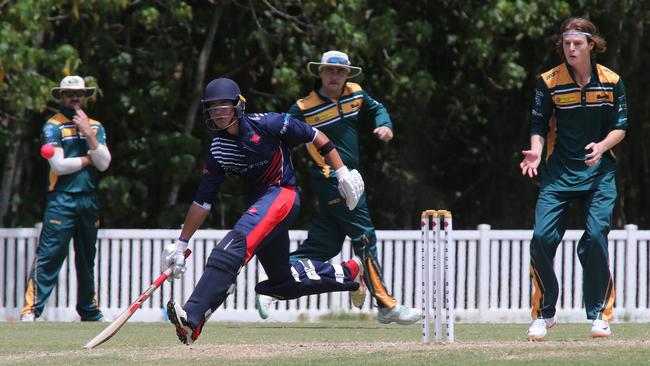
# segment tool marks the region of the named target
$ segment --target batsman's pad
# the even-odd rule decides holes
[[[305,259],[302,259],[292,262],[291,269],[295,281],[287,281],[280,283],[272,283],[268,280],[262,281],[256,285],[256,292],[260,294],[274,297],[280,299],[287,300],[309,295],[329,292],[348,291],[356,291],[359,287],[359,283],[352,280],[349,269],[343,265],[333,265],[329,263],[313,260]]]
[[[219,243],[212,251],[207,261],[206,266],[217,268],[236,275],[244,263],[246,256],[246,238],[244,234],[236,230],[231,230]]]

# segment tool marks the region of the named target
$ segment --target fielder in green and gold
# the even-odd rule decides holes
[[[533,320],[528,331],[529,340],[543,340],[547,332],[556,322],[556,304],[559,296],[558,283],[553,267],[553,260],[566,228],[567,209],[571,201],[578,201],[584,216],[585,231],[578,244],[577,253],[583,269],[583,292],[587,318],[592,320],[591,337],[606,337],[612,334],[608,323],[612,319],[615,292],[608,264],[608,234],[611,227],[612,213],[616,198],[615,171],[616,159],[611,149],[624,139],[627,122],[626,101],[623,83],[618,74],[591,60],[591,53],[605,52],[605,41],[596,34],[596,28],[590,21],[580,18],[570,18],[563,22],[556,50],[564,57],[564,63],[544,73],[538,78],[531,127],[531,149],[523,152],[524,158],[520,165],[523,175],[535,176],[540,168],[541,186],[536,206],[534,233],[530,244],[531,270],[534,292],[531,301]]]
[[[102,319],[102,314],[98,308],[95,297],[94,266],[98,225],[100,212],[97,194],[97,175],[108,168],[111,158],[106,142],[105,132],[101,123],[89,118],[82,109],[84,98],[92,96],[96,88],[86,88],[84,80],[78,76],[68,76],[62,80],[59,87],[51,89],[53,97],[61,101],[59,112],[47,120],[42,129],[41,139],[43,146],[49,145],[55,148],[52,156],[44,155],[49,164],[49,179],[46,209],[36,254],[28,280],[24,306],[21,312],[21,321],[32,321],[41,316],[47,300],[56,284],[59,272],[68,252],[69,242],[72,237],[75,253],[74,262],[77,275],[77,300],[76,309],[82,321],[96,321]]]
[[[421,318],[421,312],[398,303],[390,294],[383,282],[381,268],[377,257],[376,236],[364,193],[355,208],[350,211],[338,190],[335,173],[312,144],[308,144],[307,149],[312,159],[311,170],[312,186],[317,194],[319,203],[319,216],[310,224],[308,237],[292,255],[293,260],[303,258],[325,261],[339,254],[346,236],[350,237],[356,255],[362,258],[364,263],[364,283],[377,302],[379,322],[384,323],[412,324]],[[367,113],[374,121],[375,127],[373,132],[378,139],[387,143],[393,138],[392,123],[384,106],[366,93],[359,84],[347,81],[361,73],[361,68],[351,65],[347,54],[337,51],[328,51],[323,54],[320,62],[309,62],[308,71],[317,78],[314,90],[294,104],[288,112],[295,118],[306,122],[326,134],[334,144],[344,163],[352,169],[359,169],[359,112]],[[352,295],[352,301],[355,306],[362,307],[365,293],[361,292]],[[262,318],[268,316],[265,310],[269,303],[257,300]]]

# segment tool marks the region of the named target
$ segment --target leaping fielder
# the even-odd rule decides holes
[[[283,299],[292,299],[311,294],[338,291],[354,291],[358,289],[361,275],[361,262],[357,257],[338,265],[309,260],[299,260],[290,265],[288,228],[299,212],[299,196],[295,188],[296,179],[289,151],[290,146],[311,142],[336,171],[340,190],[349,206],[354,209],[363,192],[363,180],[356,170],[349,171],[342,161],[334,146],[325,135],[308,125],[285,114],[244,114],[245,101],[237,84],[230,79],[220,78],[209,82],[202,102],[208,128],[216,130],[203,170],[203,175],[193,203],[187,212],[183,228],[178,241],[167,246],[162,253],[162,268],[174,266],[174,278],[180,278],[185,271],[184,252],[191,237],[207,217],[213,200],[226,175],[239,175],[246,180],[248,208],[232,229],[212,251],[207,261],[204,272],[185,306],[169,301],[167,307],[170,320],[175,326],[177,335],[183,344],[190,344],[198,338],[206,321],[232,291],[238,272],[256,254],[269,279],[259,283],[255,289],[259,293]]]

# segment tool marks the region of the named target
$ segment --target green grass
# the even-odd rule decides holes
[[[92,350],[86,350],[81,347],[105,327],[107,323],[0,323],[0,365],[124,365],[128,364],[149,365],[333,365],[493,365],[647,365],[650,358],[650,324],[613,323],[612,327],[615,334],[609,339],[590,339],[589,324],[562,324],[550,331],[546,342],[530,343],[525,338],[526,324],[456,324],[457,341],[453,344],[427,345],[421,344],[421,325],[404,326],[380,324],[373,320],[346,319],[336,315],[331,320],[315,323],[208,323],[197,343],[189,347],[179,344],[171,325],[159,323],[128,323],[109,341]]]

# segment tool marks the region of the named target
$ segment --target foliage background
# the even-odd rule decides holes
[[[237,80],[248,100],[247,111],[286,111],[295,99],[307,94],[314,82],[306,71],[306,62],[318,60],[322,51],[334,48],[349,52],[353,63],[365,69],[358,82],[389,109],[397,136],[388,146],[373,138],[370,119],[362,119],[362,169],[376,227],[384,229],[416,229],[420,210],[431,208],[451,208],[457,228],[473,228],[480,223],[490,223],[495,228],[531,228],[537,186],[519,173],[520,150],[527,148],[529,120],[535,76],[561,62],[553,48],[560,22],[568,16],[583,16],[593,20],[608,43],[608,51],[597,60],[621,74],[628,94],[629,129],[625,141],[617,148],[619,196],[614,214],[615,229],[632,222],[645,229],[650,225],[648,187],[650,173],[648,149],[650,94],[644,91],[650,80],[644,66],[650,55],[650,2],[642,1],[557,0],[425,1],[350,0],[236,1],[107,0],[103,1],[21,0],[0,2],[0,204],[0,227],[30,226],[41,219],[44,204],[46,161],[38,156],[40,126],[56,107],[48,92],[66,74],[81,74],[100,89],[97,97],[88,104],[89,115],[105,124],[114,161],[100,182],[104,227],[160,228],[180,226],[200,177],[201,163],[210,137],[196,104],[204,84],[221,75]],[[237,180],[224,184],[205,228],[228,228],[245,208]],[[300,148],[293,153],[303,192],[303,210],[295,228],[306,228],[317,207],[306,176],[306,154]],[[570,224],[581,228],[578,209],[573,209]]]

